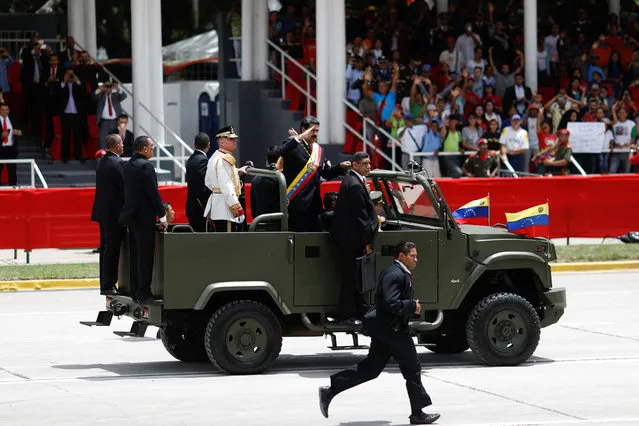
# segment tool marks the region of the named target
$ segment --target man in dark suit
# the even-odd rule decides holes
[[[330,231],[331,225],[334,218],[334,211],[338,197],[338,193],[334,192],[327,192],[324,196],[323,200],[324,208],[325,208],[324,212],[320,214],[320,222],[322,226],[322,231]]]
[[[20,79],[22,85],[25,98],[25,123],[30,122],[30,136],[36,138],[39,143],[42,143],[42,104],[44,83],[46,80],[46,73],[48,58],[46,52],[41,52],[41,45],[38,40],[31,44],[31,49],[25,48],[22,54],[22,69]]]
[[[250,180],[251,186],[250,196],[251,204],[251,210],[253,218],[263,214],[280,212],[279,195],[279,186],[278,182],[275,178],[263,176],[255,176]],[[266,154],[266,164],[268,170],[277,170],[276,164],[279,158],[279,146],[273,145],[268,147]]]
[[[320,122],[314,117],[310,116],[302,119],[299,136],[293,129],[289,130],[290,137],[280,146],[280,153],[283,164],[283,172],[288,186],[287,193],[289,204],[289,230],[295,232],[320,232],[319,215],[322,210],[322,202],[320,194],[320,177],[329,180],[345,173],[346,168],[350,167],[350,162],[343,162],[335,166],[330,166],[322,161],[322,148],[316,143]],[[301,176],[299,175],[302,171],[306,172]]]
[[[82,149],[84,137],[84,128],[86,127],[85,90],[84,85],[71,68],[65,72],[64,81],[60,83],[60,92],[59,96],[62,131],[61,154],[64,162],[68,162],[70,155],[70,146],[71,132],[73,132],[74,148],[74,155],[77,160],[84,160]]]
[[[210,137],[205,133],[198,133],[194,140],[194,151],[187,161],[185,166],[186,170],[187,196],[186,205],[186,215],[190,225],[195,232],[206,232],[206,219],[204,216],[204,210],[211,192],[205,185],[204,180],[206,174],[208,163],[207,153],[210,148]]]
[[[156,304],[162,302],[152,297],[151,286],[154,260],[156,217],[160,217],[159,228],[164,231],[168,226],[165,207],[160,196],[155,169],[149,160],[153,155],[154,142],[147,136],[138,136],[134,142],[134,148],[136,152],[124,166],[124,176],[125,202],[120,215],[120,223],[127,226],[129,234],[131,277],[131,297],[143,304]]]
[[[532,99],[532,92],[530,87],[524,85],[524,79],[523,75],[519,73],[515,75],[515,85],[507,88],[504,93],[503,101],[504,111],[508,111],[514,104],[518,114],[524,115],[529,104]]]
[[[0,160],[10,160],[17,159],[18,150],[17,147],[17,138],[22,135],[21,131],[14,128],[10,118],[9,117],[9,106],[5,103],[0,103]],[[8,178],[8,184],[11,186],[17,186],[17,179],[16,164],[10,164],[0,163],[0,175],[2,172],[4,167],[7,166]]]
[[[330,232],[331,241],[340,251],[340,266],[342,277],[342,285],[340,295],[338,318],[343,321],[353,321],[365,313],[363,300],[356,287],[359,281],[356,258],[373,253],[373,246],[377,234],[378,222],[374,206],[370,198],[366,181],[371,169],[369,155],[363,152],[356,152],[351,158],[352,169],[348,172],[341,183]]]
[[[106,154],[98,162],[96,173],[96,188],[91,220],[99,223],[100,227],[100,295],[118,295],[115,285],[118,280],[119,258],[122,239],[125,231],[123,226],[119,222],[120,214],[125,201],[123,170],[124,163],[120,156],[124,150],[121,138],[117,135],[108,135],[106,142]]]
[[[129,117],[126,113],[121,113],[118,118],[117,127],[114,127],[108,134],[118,134],[123,141],[124,150],[123,157],[131,157],[133,154],[133,147],[134,137],[133,132],[127,129]]]
[[[421,381],[421,367],[408,325],[409,319],[413,314],[421,315],[421,306],[418,300],[412,300],[414,283],[411,272],[417,264],[417,246],[411,242],[401,242],[396,246],[395,261],[381,273],[376,294],[376,316],[372,316],[367,323],[368,331],[371,337],[370,349],[366,358],[354,365],[331,376],[330,379],[331,385],[319,388],[320,409],[324,417],[328,418],[328,410],[330,402],[337,394],[375,378],[383,371],[391,356],[396,360],[404,377],[412,411],[409,417],[411,424],[431,424],[440,418],[439,414],[425,414],[422,409],[433,404]]]
[[[65,68],[69,66],[73,60],[73,51],[77,49],[75,49],[75,41],[72,36],[68,36],[66,40],[66,48],[60,51],[59,56],[62,64]]]
[[[63,81],[65,72],[63,67],[59,62],[59,57],[55,54],[50,54],[48,60],[48,66],[44,71],[44,95],[43,102],[45,122],[45,135],[42,147],[43,147],[44,155],[48,160],[52,161],[50,150],[54,137],[54,130],[53,117],[60,115],[59,106],[60,82]]]

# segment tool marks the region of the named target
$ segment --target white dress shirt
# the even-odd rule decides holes
[[[107,94],[105,93],[106,98],[105,100],[104,107],[103,109],[101,118],[104,120],[115,120],[117,117],[113,103],[112,96],[112,94]],[[111,114],[109,114],[109,99],[111,102]]]

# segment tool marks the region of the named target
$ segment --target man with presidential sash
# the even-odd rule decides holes
[[[239,225],[245,221],[245,213],[239,201],[242,187],[239,174],[246,174],[246,166],[239,169],[235,167],[236,160],[233,154],[236,150],[239,136],[235,132],[232,125],[221,129],[215,136],[219,147],[209,159],[204,183],[211,192],[203,214],[207,219],[209,229],[218,232],[229,232],[239,229]]]
[[[321,228],[319,220],[319,216],[322,211],[322,202],[320,192],[320,177],[329,180],[345,174],[351,164],[347,161],[333,167],[323,162],[322,149],[320,145],[316,143],[320,124],[317,118],[310,116],[302,119],[299,135],[292,128],[289,132],[290,136],[280,147],[280,164],[287,183],[287,190],[289,221],[289,230],[295,232],[320,232]]]

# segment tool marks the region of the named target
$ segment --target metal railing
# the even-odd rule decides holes
[[[279,54],[280,60],[280,65],[279,69],[275,64],[271,63],[268,56],[266,62],[267,66],[277,73],[279,73],[281,77],[281,84],[282,98],[285,98],[286,92],[286,84],[287,82],[304,94],[306,101],[306,113],[310,115],[311,107],[311,101],[317,105],[317,100],[311,93],[311,80],[316,81],[316,76],[298,61],[270,40],[266,38],[267,45],[275,50]],[[286,72],[286,62],[287,60],[305,73],[306,89],[303,88],[289,77]]]
[[[183,155],[178,158],[169,151],[166,148],[163,144],[156,143],[154,145],[157,150],[157,154],[155,155],[156,165],[156,169],[160,170],[160,161],[167,160],[171,161],[182,171],[181,176],[181,182],[185,183],[186,168],[185,167],[185,158],[189,158]],[[150,132],[142,126],[140,124],[140,129],[142,129],[145,133],[150,134]],[[164,153],[165,157],[160,157],[160,152]],[[182,160],[182,163],[178,160]]]
[[[43,188],[48,188],[48,185],[37,164],[34,159],[0,159],[0,164],[30,164],[30,172],[31,188],[36,188],[35,180],[36,176],[37,176]]]

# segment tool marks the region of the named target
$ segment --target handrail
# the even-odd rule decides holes
[[[268,67],[272,68],[274,71],[279,72],[282,77],[282,96],[284,99],[286,92],[286,82],[287,80],[301,92],[306,96],[306,110],[307,114],[310,114],[311,108],[311,99],[317,106],[317,99],[311,95],[311,78],[316,81],[317,79],[315,75],[298,61],[291,56],[280,47],[267,38],[265,40],[268,46],[269,46],[276,50],[280,55],[280,67],[279,71],[276,66],[270,63],[267,55],[266,63]],[[286,75],[286,60],[288,60],[297,67],[301,69],[305,73],[306,85],[306,90],[303,89]]]
[[[361,140],[365,147],[368,145],[384,159],[389,162],[393,166],[393,170],[397,169],[401,170],[401,166],[396,163],[392,158],[388,157],[388,155],[378,148],[371,142],[349,125],[348,123],[344,122],[343,124],[346,129],[352,133]],[[366,152],[366,150],[364,147],[364,152]]]
[[[179,142],[182,147],[181,149],[185,149],[191,155],[194,151],[186,142],[163,122],[156,117],[148,107],[141,102],[138,102],[133,95],[132,91],[129,91],[120,80],[99,61],[91,56],[90,56],[95,63],[103,70],[118,84],[121,89],[131,97],[132,103],[141,106],[153,119],[157,123],[166,131],[170,134]],[[123,109],[123,111],[129,115],[133,121],[135,119],[132,114]],[[77,45],[84,50],[81,44],[76,42]],[[150,134],[148,130],[144,131]]]
[[[166,157],[165,158],[170,160],[174,162],[182,171],[182,175],[181,179],[183,184],[185,181],[186,169],[184,165],[178,161],[178,160],[173,154],[168,151],[164,145],[160,144],[155,144],[159,151],[165,152]],[[158,155],[156,155],[156,166],[159,170],[161,158],[158,151]],[[149,135],[150,132],[142,126],[140,126],[140,130],[141,129]]]
[[[35,188],[35,178],[36,174],[42,185],[44,189],[48,189],[48,185],[37,164],[34,159],[0,159],[0,164],[30,164],[31,168],[30,170],[31,176],[31,187]]]

